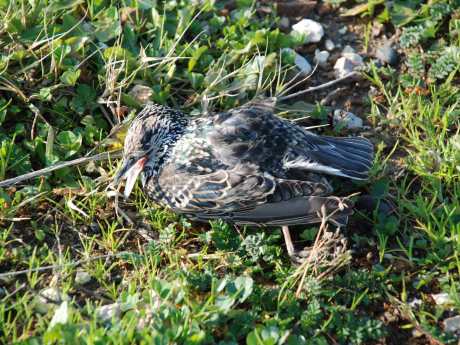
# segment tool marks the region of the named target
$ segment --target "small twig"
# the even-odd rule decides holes
[[[0,90],[2,90],[14,93],[21,98],[24,102],[28,101],[28,99],[23,92],[10,81],[6,78],[2,76],[0,76],[0,85],[3,85],[3,87],[0,87]]]
[[[39,267],[30,269],[0,273],[0,279],[4,278],[8,278],[19,275],[31,273],[36,272],[41,272],[49,270],[59,269],[71,266],[77,266],[83,263],[85,263],[100,259],[107,259],[113,257],[119,257],[119,256],[135,254],[131,252],[121,252],[114,254],[109,254],[101,255],[80,260],[63,264],[52,265]]]
[[[33,140],[35,136],[35,127],[37,119],[38,118],[39,118],[48,125],[51,129],[52,131],[52,127],[50,124],[44,117],[41,113],[40,111],[34,104],[30,103],[29,105],[29,109],[34,113],[34,118],[32,123],[31,134],[31,140]],[[48,147],[48,142],[47,145]]]
[[[299,118],[291,119],[290,121],[293,123],[298,124],[308,120],[311,120],[312,118],[309,114],[308,116],[304,116]]]
[[[19,286],[13,291],[5,296],[3,298],[1,301],[3,303],[7,302],[6,301],[17,293],[25,287],[26,287],[26,283],[24,283]]]
[[[121,150],[115,150],[117,151],[106,152],[94,155],[95,156],[77,158],[75,160],[58,163],[46,168],[35,171],[16,177],[2,181],[0,181],[0,187],[7,187],[23,181],[27,180],[47,174],[53,171],[58,170],[65,167],[77,165],[86,163],[92,161],[108,160],[110,158],[118,158],[122,156]]]
[[[307,88],[307,89],[285,96],[279,97],[278,96],[277,101],[284,101],[295,97],[323,89],[327,88],[338,83],[350,78],[355,77],[360,75],[360,73],[358,72],[351,72],[343,77],[336,79],[320,85]]]
[[[116,196],[117,202],[116,200],[116,205],[115,210],[118,217],[119,218],[123,219],[130,225],[134,226],[135,224],[135,222],[121,209],[118,205],[118,199]]]
[[[105,301],[105,303],[109,303],[113,302],[113,300],[107,297],[96,291],[94,291],[90,289],[88,289],[81,285],[79,285],[78,288],[78,290],[82,291],[87,294],[99,299]]]
[[[318,65],[315,65],[315,66],[311,72],[309,73],[303,78],[297,81],[296,80],[299,76],[303,74],[303,72],[299,71],[294,77],[294,78],[287,82],[286,87],[287,85],[287,89],[283,90],[280,94],[280,97],[284,97],[282,96],[287,93],[299,85],[311,78],[312,75],[316,72]]]
[[[320,102],[320,105],[323,106],[327,106],[336,95],[347,89],[346,87],[340,87],[336,89],[327,94]]]
[[[112,127],[116,126],[115,125],[115,123],[114,123],[109,115],[105,109],[102,105],[103,104],[98,104],[100,109],[104,116],[107,120],[111,126]]]
[[[315,239],[315,241],[312,250],[309,255],[309,256],[306,261],[306,265],[303,272],[302,276],[295,295],[297,299],[298,298],[300,297],[300,294],[302,290],[305,278],[309,268],[311,262],[318,249],[320,239],[324,231],[326,231],[327,227],[327,223],[328,217],[326,213],[326,209],[324,205],[321,208],[321,222],[319,230]]]

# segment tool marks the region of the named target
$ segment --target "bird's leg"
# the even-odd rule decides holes
[[[288,226],[282,226],[282,230],[284,237],[285,242],[287,250],[288,253],[291,258],[295,255],[295,251],[290,234]]]
[[[295,250],[290,234],[290,232],[288,226],[282,226],[282,230],[288,254],[291,260],[294,264],[299,265],[303,263],[305,259],[309,257],[310,253],[310,248],[304,248],[303,250],[299,251]]]

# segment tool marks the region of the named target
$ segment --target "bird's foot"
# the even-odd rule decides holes
[[[296,265],[301,265],[306,263],[311,264],[316,267],[334,265],[344,262],[348,260],[342,259],[350,255],[350,251],[347,248],[347,240],[340,231],[340,227],[334,231],[325,231],[321,237],[313,246],[305,247],[301,250],[295,250],[289,254],[292,263]]]
[[[295,250],[291,253],[289,253],[290,261],[291,259],[292,264],[299,266],[306,262],[306,261],[310,261],[313,248],[314,247],[306,247],[301,250]]]

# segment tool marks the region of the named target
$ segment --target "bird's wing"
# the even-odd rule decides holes
[[[373,161],[373,146],[367,139],[358,137],[340,138],[318,136],[286,120],[277,117],[274,113],[274,99],[251,102],[241,107],[225,112],[214,115],[212,125],[204,132],[208,141],[215,151],[214,155],[227,164],[231,165],[242,162],[258,165],[261,170],[282,178],[285,177],[286,171],[295,170],[301,170],[347,177],[355,179],[365,179]]]
[[[250,167],[236,166],[230,169],[221,169],[208,173],[197,174],[197,161],[189,168],[171,163],[162,170],[157,186],[163,189],[164,199],[170,207],[182,213],[199,213],[203,212],[216,213],[227,213],[236,210],[243,210],[253,208],[257,205],[266,202],[268,196],[274,193],[276,182],[274,178],[260,174],[254,169]]]
[[[284,178],[282,163],[282,159],[288,150],[291,138],[285,137],[288,134],[285,128],[284,121],[274,115],[274,103],[271,98],[267,100],[252,102],[241,107],[213,115],[210,125],[210,129],[205,134],[216,158],[230,166],[237,164],[252,164],[258,167],[262,171],[269,173],[277,177]]]
[[[295,225],[317,223],[321,222],[325,216],[328,222],[333,222],[337,225],[346,225],[349,217],[353,212],[351,203],[341,198],[333,197],[309,196],[311,197],[298,197],[283,201],[267,203],[256,207],[251,210],[245,210],[232,213],[228,218],[228,220],[241,225],[263,225],[270,226]]]
[[[267,174],[261,174],[255,167],[238,165],[230,169],[220,169],[212,173],[198,175],[183,168],[178,168],[174,164],[170,164],[162,171],[156,188],[162,188],[162,198],[167,204],[178,212],[199,215],[207,215],[212,218],[227,217],[233,213],[254,210],[258,205],[276,203],[306,196],[325,195],[330,192],[330,187],[325,181],[315,182],[287,180],[281,180]],[[285,212],[280,208],[279,213]]]

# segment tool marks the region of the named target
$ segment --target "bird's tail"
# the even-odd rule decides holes
[[[374,151],[372,143],[367,139],[359,137],[352,137],[340,138],[325,136],[318,136],[309,132],[305,132],[305,138],[307,149],[298,148],[294,157],[292,155],[284,164],[287,169],[298,169],[320,173],[345,177],[353,179],[363,180],[368,178],[368,173],[373,163]]]
[[[368,174],[373,162],[374,154],[374,148],[371,142],[367,139],[360,137],[348,137],[344,138],[330,137],[320,137],[325,141],[331,145],[325,146],[320,146],[320,150],[318,153],[318,160],[322,163],[339,171],[336,175],[356,179],[364,179],[368,178]]]

